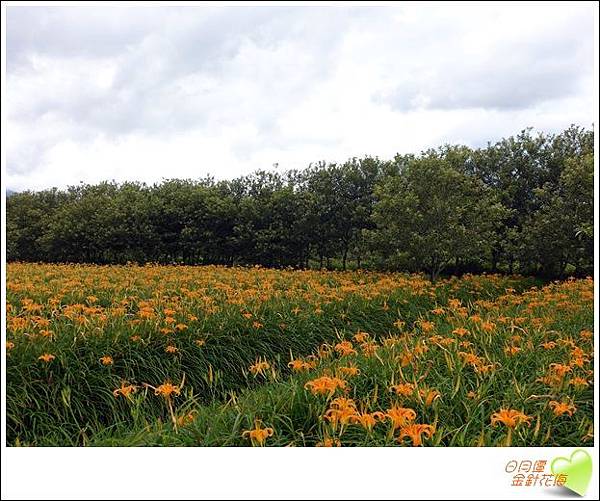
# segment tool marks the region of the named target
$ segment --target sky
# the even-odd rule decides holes
[[[594,3],[546,4],[424,5],[403,3],[380,6],[158,6],[6,7],[6,86],[3,96],[6,166],[5,186],[12,190],[41,189],[112,180],[154,183],[169,178],[233,178],[258,170],[303,168],[317,161],[338,162],[367,155],[385,158],[447,144],[482,146],[530,127],[553,134],[573,124],[592,129],[597,104],[594,99]]]

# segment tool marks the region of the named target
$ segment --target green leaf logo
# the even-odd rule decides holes
[[[567,478],[564,486],[582,496],[584,495],[587,490],[592,474],[592,461],[591,456],[584,450],[578,449],[574,451],[569,460],[565,457],[558,457],[553,460],[551,464],[551,470],[554,475],[565,474]]]

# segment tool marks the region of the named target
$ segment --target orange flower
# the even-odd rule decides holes
[[[484,362],[480,362],[478,365],[474,366],[474,371],[479,374],[486,374],[489,372],[494,371],[497,365],[496,363],[486,365],[482,363]]]
[[[456,342],[457,341],[453,338],[445,338],[439,335],[435,335],[430,337],[429,340],[431,343],[436,344],[440,346],[448,346]]]
[[[270,364],[265,360],[258,359],[254,364],[249,367],[249,371],[256,377],[258,374],[265,375],[265,371],[269,369],[270,369]]]
[[[337,397],[330,402],[330,407],[334,409],[343,409],[347,408],[356,411],[356,404],[352,399],[344,397]]]
[[[337,397],[330,403],[330,407],[323,416],[323,418],[331,423],[335,430],[339,424],[344,425],[348,424],[357,413],[356,405],[352,399],[341,397]]]
[[[416,413],[413,409],[394,406],[386,410],[385,416],[391,421],[392,425],[392,431],[404,426],[413,421],[416,417]]]
[[[249,437],[253,446],[258,445],[262,447],[267,438],[273,436],[274,432],[273,428],[260,428],[260,421],[257,420],[253,429],[243,431],[242,438]]]
[[[350,417],[350,423],[359,424],[370,432],[377,422],[384,420],[386,416],[384,413],[378,411],[371,413],[365,413],[355,414]]]
[[[408,396],[412,395],[413,392],[415,388],[415,385],[411,383],[399,383],[401,384],[390,386],[390,390],[394,391],[397,395],[400,395],[408,397]]]
[[[361,344],[361,349],[364,355],[369,356],[374,355],[379,347],[380,346],[376,344],[378,343],[370,342],[366,342]]]
[[[137,390],[137,386],[132,385],[128,385],[124,382],[122,382],[120,388],[114,390],[112,395],[116,398],[120,395],[130,400],[131,400],[131,396],[129,396]]]
[[[180,395],[181,389],[183,385],[183,380],[180,386],[176,386],[169,382],[166,382],[160,385],[159,387],[155,388],[149,385],[145,385],[150,387],[155,390],[155,395],[159,396],[163,396],[164,398],[169,399],[173,394],[176,396]]]
[[[486,321],[481,324],[481,328],[486,332],[491,332],[494,330],[495,326],[496,325],[492,322]]]
[[[508,346],[504,348],[504,352],[509,356],[512,356],[521,351],[521,348],[520,348],[516,346]]]
[[[481,362],[479,357],[473,353],[467,352],[458,352],[459,355],[462,359],[465,364],[470,364],[474,366],[478,366]]]
[[[352,366],[349,366],[345,367],[339,367],[338,370],[340,373],[346,376],[355,376],[360,374],[360,370],[356,367]]]
[[[168,345],[165,349],[165,352],[168,353],[176,353],[179,351],[177,347],[172,345]]]
[[[323,418],[329,422],[336,430],[338,424],[345,425],[349,423],[356,415],[356,409],[352,407],[343,407],[341,408],[331,408],[327,410],[323,416]]]
[[[345,356],[358,353],[353,348],[353,346],[351,342],[347,341],[343,341],[335,345],[335,351],[339,353],[341,357],[342,356]]]
[[[469,331],[466,329],[462,327],[460,327],[453,330],[452,333],[461,337],[462,337],[469,334]]]
[[[6,350],[10,350],[14,348],[15,344],[11,341],[6,341]]]
[[[46,353],[38,357],[38,360],[41,360],[47,363],[55,359],[55,356],[51,354]]]
[[[580,377],[573,377],[569,382],[569,384],[574,386],[578,388],[589,386],[589,385],[588,381],[584,378]]]
[[[344,389],[347,385],[346,381],[337,377],[322,376],[322,377],[309,381],[304,385],[305,389],[309,389],[314,395],[322,395],[329,394],[331,397],[335,392],[337,388]]]
[[[576,410],[576,407],[572,404],[568,402],[564,402],[550,401],[549,406],[553,411],[556,416],[560,416],[567,413],[571,417]]]
[[[177,426],[183,427],[190,423],[194,420],[197,413],[197,410],[193,410],[187,414],[177,417],[176,422]]]
[[[411,424],[401,428],[398,440],[401,443],[405,437],[409,437],[412,441],[413,446],[418,446],[422,445],[422,440],[421,436],[424,435],[428,439],[432,437],[435,432],[435,427],[431,425],[427,424]]]
[[[369,335],[368,333],[359,331],[353,337],[354,340],[359,343],[363,343],[367,341],[369,337]]]
[[[415,357],[413,352],[408,351],[404,351],[397,359],[400,363],[401,367],[405,367],[411,364],[413,360]]]
[[[113,358],[110,356],[104,356],[100,358],[100,361],[104,366],[113,365]]]
[[[552,341],[548,341],[546,342],[540,344],[542,345],[539,345],[545,349],[545,350],[549,350],[554,348],[557,346],[556,342]]]
[[[585,357],[575,357],[570,360],[570,366],[572,367],[576,367],[583,368],[585,364],[589,362],[589,358]]]
[[[516,410],[508,409],[502,409],[491,416],[491,423],[494,427],[499,421],[509,428],[514,428],[520,424],[520,423],[524,423],[528,425],[532,417],[528,416],[523,413]]]
[[[200,347],[205,345],[206,343],[207,342],[203,339],[196,339],[195,342],[196,345]]]
[[[423,320],[418,322],[423,332],[428,332],[432,331],[435,327],[435,325],[434,323],[430,321]]]
[[[572,368],[568,365],[560,364],[556,363],[552,363],[549,367],[553,373],[562,378],[566,373],[570,373],[572,372]]]
[[[419,391],[420,396],[424,399],[424,402],[426,406],[430,406],[436,399],[441,397],[441,393],[434,389],[423,389]]]

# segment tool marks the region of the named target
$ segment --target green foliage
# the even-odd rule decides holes
[[[440,273],[493,272],[539,273],[549,277],[590,274],[593,264],[593,132],[574,126],[557,135],[533,134],[531,129],[480,149],[448,145],[416,155],[396,155],[391,162],[374,157],[354,158],[342,164],[320,162],[302,171],[276,172],[261,171],[238,179],[217,182],[211,178],[196,180],[170,180],[151,186],[140,183],[81,185],[62,191],[56,189],[12,194],[7,200],[7,257],[8,261],[83,262],[101,264],[135,262],[236,265],[241,264],[275,267],[379,268],[427,271],[433,279]]]
[[[477,178],[463,174],[454,168],[449,160],[435,153],[413,160],[396,176],[389,177],[375,190],[378,198],[373,217],[378,226],[374,238],[382,253],[403,254],[410,257],[412,268],[424,268],[434,281],[446,266],[452,262],[472,260],[477,257],[489,260],[496,228],[501,225],[508,212],[497,200],[495,194]]]

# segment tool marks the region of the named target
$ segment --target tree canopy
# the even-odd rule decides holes
[[[372,268],[428,272],[433,280],[443,271],[454,273],[490,271],[530,273],[552,277],[593,272],[593,132],[574,125],[559,134],[534,133],[531,128],[481,149],[449,144],[414,155],[397,155],[390,161],[375,157],[353,158],[341,164],[320,162],[305,169],[280,173],[261,171],[234,180],[216,181],[210,177],[197,180],[168,180],[158,184],[104,182],[96,185],[13,193],[7,199],[7,260],[12,261],[115,263],[138,262],[309,267]]]

